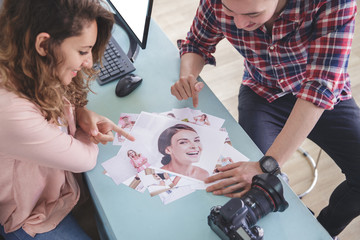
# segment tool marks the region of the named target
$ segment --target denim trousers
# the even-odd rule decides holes
[[[346,179],[331,194],[328,205],[322,210],[317,218],[324,228],[328,231],[331,236],[336,236],[355,218],[360,215],[360,110],[353,98],[339,103],[335,106],[333,110],[326,110],[320,118],[308,137],[328,154],[340,168]],[[241,85],[238,99],[239,123],[263,153],[267,151],[283,127],[297,99],[292,94],[288,94],[270,103],[265,99],[253,92],[248,86]]]
[[[69,214],[62,220],[56,228],[46,233],[36,234],[34,238],[29,235],[21,228],[15,231],[5,234],[3,226],[0,225],[0,233],[4,238],[6,240],[76,240],[91,240],[82,229],[71,214]]]

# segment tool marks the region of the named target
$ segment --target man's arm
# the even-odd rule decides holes
[[[321,116],[324,111],[324,109],[316,106],[310,102],[300,99],[298,99],[295,104],[293,109],[287,121],[282,130],[266,153],[265,155],[274,157],[278,162],[281,167],[292,155],[296,150],[303,142],[307,137]]]
[[[300,99],[298,99],[295,104],[293,109],[284,127],[267,152],[266,155],[274,157],[278,162],[281,167],[284,164],[301,144],[312,130],[322,114],[324,110],[307,101]],[[217,195],[225,195],[231,197],[241,197],[246,191],[231,193],[242,189],[249,190],[253,176],[262,173],[258,162],[239,162],[218,168],[221,173],[210,177],[204,182],[208,183],[220,180],[222,181],[207,188],[207,191],[212,192]]]

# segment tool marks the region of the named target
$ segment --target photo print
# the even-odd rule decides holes
[[[118,123],[118,126],[122,128],[128,132],[130,132],[136,121],[136,118],[137,120],[139,114],[126,113],[122,113],[120,116]],[[122,144],[125,140],[126,139],[122,136],[120,136],[116,133],[115,132],[114,142],[113,140],[113,145],[122,145]]]
[[[146,146],[147,143],[143,141],[141,137],[137,136],[135,142],[129,141],[125,141],[123,145],[120,150],[116,156],[102,163],[103,168],[105,169],[107,173],[114,181],[118,185],[122,183],[126,180],[138,174],[144,170],[152,164],[151,160],[154,161],[154,156],[151,156],[153,150],[148,146]]]
[[[227,134],[219,130],[181,121],[171,118],[149,113],[142,112],[139,116],[131,132],[131,133],[136,138],[135,142],[125,141],[117,155],[110,163],[103,163],[104,167],[112,177],[116,179],[117,183],[121,182],[151,166],[173,173],[183,177],[202,181],[212,173],[222,150]],[[138,161],[141,166],[137,167],[131,163],[131,159],[134,154],[130,151],[135,151],[139,159]],[[146,161],[141,160],[140,158],[146,158]]]
[[[137,175],[131,177],[123,182],[123,184],[137,191],[142,193],[146,191],[147,188],[146,188],[142,182],[141,178],[140,178],[139,174],[135,174]]]
[[[155,196],[159,196],[162,202],[165,204],[169,203],[187,195],[195,191],[195,190],[190,187],[193,183],[192,181],[172,173],[165,172],[160,169],[152,168],[148,168],[139,175],[144,186],[148,189],[149,193],[152,197]]]
[[[178,119],[174,112],[172,111],[167,111],[169,112],[165,112],[159,113],[159,115],[164,116],[175,119]]]
[[[220,129],[225,121],[225,120],[202,112],[201,110],[196,110],[188,108],[183,108],[181,109],[174,109],[172,110],[175,115],[177,118],[179,120],[195,124],[202,126],[208,126],[216,129]]]
[[[234,147],[227,143],[225,143],[224,146],[222,153],[220,155],[213,171],[213,174],[219,173],[218,172],[217,168],[225,166],[229,164],[242,161],[243,162],[249,161],[249,158],[248,158],[237,150]]]
[[[137,139],[133,142],[117,137],[113,145],[122,145],[116,156],[102,163],[105,174],[111,178],[117,184],[123,184],[143,194],[147,188],[150,196],[158,196],[164,204],[168,204],[197,190],[204,189],[212,184],[206,184],[202,181],[209,176],[217,174],[217,168],[239,161],[248,161],[249,159],[231,146],[231,141],[226,129],[222,127],[224,120],[195,109],[183,108],[160,113],[151,113],[143,112],[139,114],[122,113],[118,125],[131,133]]]
[[[172,111],[178,120],[180,120],[186,122],[190,122],[194,123],[193,118],[195,116],[197,116],[201,114],[202,113],[201,110],[199,110],[188,108],[183,108],[179,109],[172,109]]]

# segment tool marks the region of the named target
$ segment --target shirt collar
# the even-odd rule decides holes
[[[299,22],[301,18],[301,6],[300,6],[302,1],[296,0],[287,0],[286,6],[285,7],[281,14],[280,13],[279,18],[281,18],[286,19],[290,21]]]

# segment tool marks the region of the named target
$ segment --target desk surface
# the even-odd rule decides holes
[[[116,155],[120,148],[109,143],[105,145],[99,145],[100,149],[97,166],[91,171],[85,174],[92,197],[94,201],[105,231],[110,239],[170,239],[174,240],[195,239],[219,239],[207,224],[207,217],[212,206],[224,204],[230,199],[222,196],[215,196],[203,190],[198,190],[187,196],[165,206],[157,197],[150,197],[149,192],[140,193],[124,185],[117,185],[108,177],[103,174],[101,163]],[[168,111],[173,108],[192,107],[192,100],[179,101],[170,94],[170,86],[178,80],[180,59],[177,48],[171,43],[154,21],[151,22],[147,48],[140,51],[135,63],[136,73],[144,79],[141,85],[131,94],[124,98],[117,98],[114,92],[116,81],[100,87],[95,81],[92,88],[97,94],[90,94],[88,108],[108,117],[113,121],[117,122],[121,113],[160,112]],[[332,239],[288,186],[284,183],[284,195],[290,206],[284,213],[270,213],[256,224],[264,229],[266,240],[328,240]],[[206,113],[226,119],[224,126],[227,130],[234,147],[253,161],[257,161],[263,155],[209,88],[206,85],[200,94],[198,109]],[[128,46],[128,38],[119,27],[115,26],[113,35],[125,50]]]

